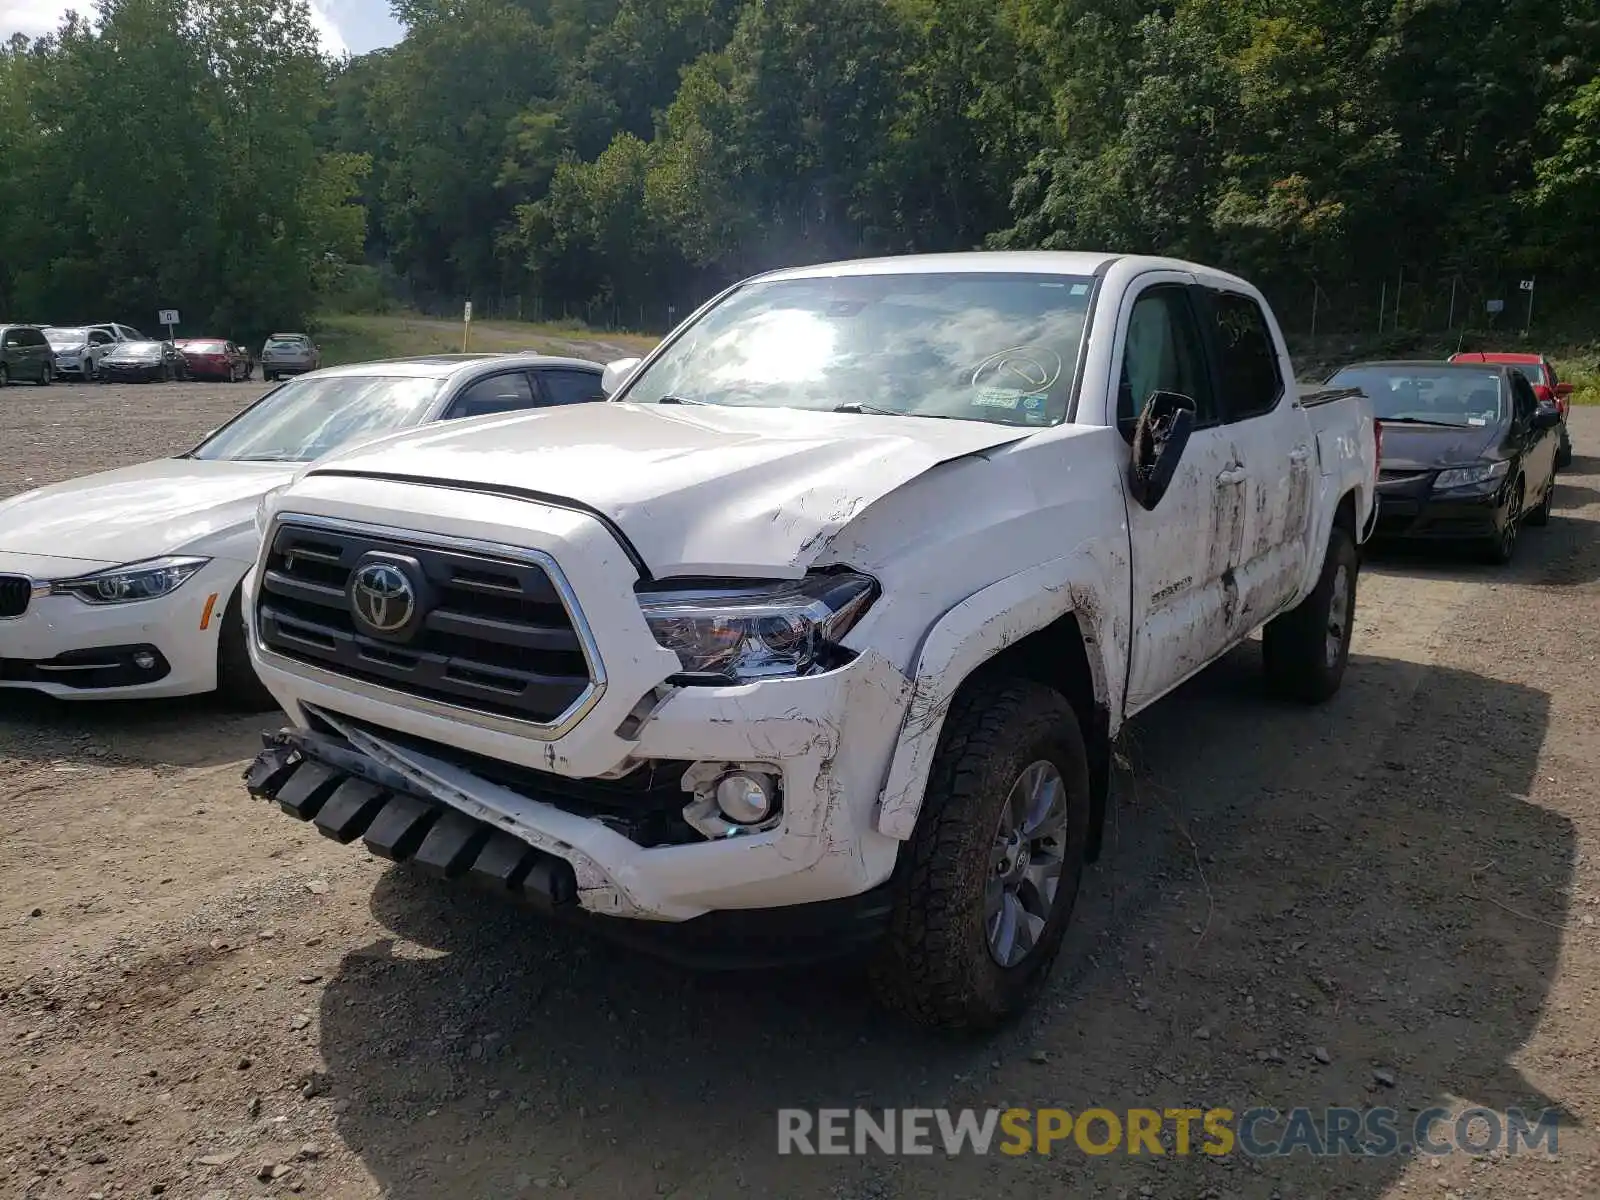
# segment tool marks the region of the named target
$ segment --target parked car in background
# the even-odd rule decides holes
[[[581,378],[590,394],[599,392],[600,364],[529,355],[417,358],[339,367],[288,382],[268,393],[185,454],[44,487],[0,503],[0,686],[84,699],[186,695],[219,689],[230,703],[244,707],[270,707],[246,656],[238,587],[258,548],[253,520],[262,495],[292,478],[302,464],[354,439],[369,438],[421,423],[558,403],[567,381]]]
[[[23,324],[0,324],[0,387],[17,382],[30,382],[49,386],[55,374],[54,353],[42,328],[38,326]]]
[[[1521,524],[1546,525],[1553,500],[1560,419],[1554,407],[1540,404],[1525,373],[1515,365],[1491,363],[1395,362],[1354,363],[1330,376],[1328,386],[1361,388],[1368,396],[1383,430],[1377,533],[1378,538],[1455,541],[1479,545],[1492,563],[1511,561]]]
[[[100,360],[101,378],[118,382],[148,382],[182,380],[190,378],[187,362],[175,344],[169,341],[137,341],[118,344]]]
[[[272,381],[284,376],[303,374],[320,368],[320,348],[314,344],[309,336],[301,333],[275,333],[266,340],[260,358],[263,380]]]
[[[185,361],[191,378],[224,380],[228,382],[237,382],[249,379],[253,367],[244,349],[231,341],[216,339],[181,339],[174,343]]]
[[[747,280],[704,307],[646,358],[607,367],[609,401],[399,434],[325,457],[262,502],[262,555],[246,586],[252,661],[291,719],[247,772],[249,790],[333,837],[444,878],[469,879],[572,921],[685,957],[824,955],[876,950],[875,980],[889,1005],[933,1025],[987,1027],[1019,1012],[1040,993],[1105,825],[1115,735],[1126,721],[1261,629],[1265,675],[1285,698],[1316,704],[1340,688],[1357,611],[1358,548],[1370,525],[1377,468],[1374,419],[1360,392],[1299,387],[1278,326],[1257,288],[1219,270],[1177,261],[1094,253],[971,253],[826,264]]]
[[[131,326],[124,324],[112,322],[90,323],[85,328],[102,330],[110,334],[115,342],[134,342],[150,340],[143,333]]]
[[[1573,452],[1568,423],[1570,410],[1570,397],[1574,390],[1571,384],[1560,381],[1553,363],[1542,355],[1510,352],[1472,352],[1453,355],[1450,362],[1504,364],[1513,366],[1524,375],[1533,386],[1537,397],[1541,402],[1555,404],[1561,418],[1560,441],[1556,464],[1557,468],[1564,468],[1571,464]]]
[[[61,378],[76,377],[87,381],[99,378],[99,362],[120,342],[116,335],[104,327],[77,326],[73,327],[45,327],[44,332],[55,355],[57,376]]]

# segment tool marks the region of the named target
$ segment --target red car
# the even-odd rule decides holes
[[[1561,417],[1560,440],[1555,464],[1558,468],[1570,465],[1573,452],[1568,430],[1569,398],[1573,391],[1573,385],[1559,381],[1553,364],[1543,355],[1511,352],[1472,352],[1452,355],[1451,362],[1502,364],[1513,366],[1528,379],[1541,403],[1555,403]]]
[[[215,379],[233,382],[248,380],[253,370],[253,364],[243,349],[230,341],[218,339],[184,339],[176,342],[177,347],[187,363],[190,377],[196,379]]]

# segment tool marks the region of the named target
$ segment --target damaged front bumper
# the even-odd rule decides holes
[[[648,953],[700,969],[729,969],[794,964],[847,957],[870,949],[885,932],[891,905],[889,882],[850,897],[777,907],[713,911],[682,921],[628,919],[584,906],[608,890],[598,866],[571,846],[553,840],[540,847],[505,829],[506,820],[473,815],[438,798],[436,782],[420,783],[412,768],[397,769],[371,757],[348,738],[291,727],[264,738],[265,746],[243,775],[249,792],[344,845],[360,840],[374,856],[410,866],[433,878],[475,885],[524,904],[554,920],[576,925]]]

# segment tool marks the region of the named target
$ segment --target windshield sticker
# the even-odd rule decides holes
[[[1468,417],[1467,420],[1468,424],[1472,426],[1483,426],[1487,425],[1487,419],[1482,417]]]
[[[977,365],[971,376],[971,386],[979,390],[1004,391],[1013,395],[1044,393],[1054,386],[1063,373],[1064,364],[1060,355],[1044,347],[1034,348],[1024,346],[1004,350],[990,356]]]
[[[972,400],[974,406],[1000,408],[1015,410],[1024,398],[1023,393],[997,388],[980,388]]]
[[[1081,296],[1087,294],[1089,288],[1087,284],[1074,284],[1071,289],[1072,296]]]

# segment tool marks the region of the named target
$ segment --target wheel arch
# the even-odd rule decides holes
[[[1120,685],[1126,662],[1126,621],[1108,618],[1100,598],[1112,594],[1104,580],[1086,576],[1075,580],[1062,562],[1046,564],[986,589],[948,611],[925,637],[912,675],[913,693],[879,801],[876,825],[882,834],[904,841],[914,834],[923,806],[923,799],[949,711],[957,697],[976,682],[1002,676],[1025,678],[1056,688],[1073,706],[1089,754],[1091,780],[1090,857],[1098,853],[1109,792],[1113,714],[1120,711]]]

